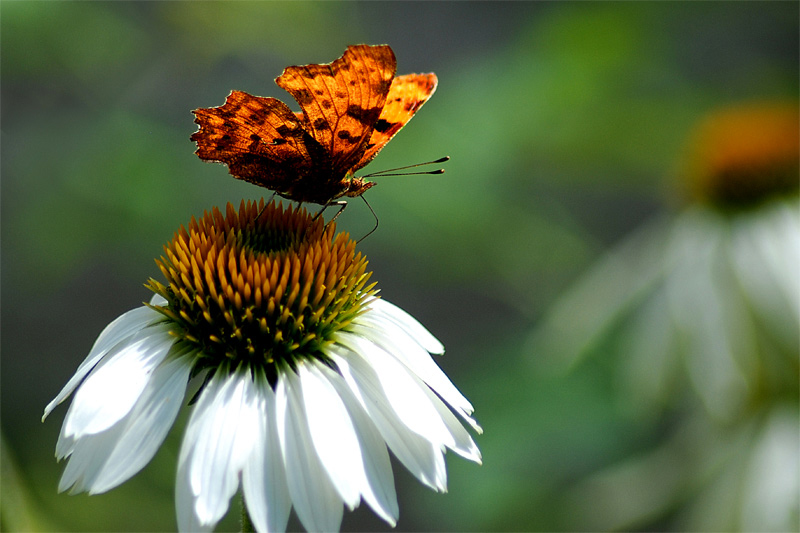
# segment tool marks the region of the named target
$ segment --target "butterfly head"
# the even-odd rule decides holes
[[[350,197],[356,197],[360,196],[375,185],[377,183],[368,181],[362,177],[351,177],[349,178],[345,178],[347,184],[344,195]]]

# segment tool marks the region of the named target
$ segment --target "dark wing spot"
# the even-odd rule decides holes
[[[354,144],[359,143],[360,139],[352,136],[350,132],[346,130],[342,130],[337,133],[337,137],[345,141],[349,144]]]
[[[383,133],[390,129],[390,128],[396,124],[389,122],[384,119],[379,119],[374,126],[374,130],[380,132],[378,133]]]
[[[313,101],[314,99],[310,92],[306,89],[298,89],[294,94],[295,97],[299,104],[304,105],[309,103]]]
[[[338,99],[343,99],[347,98],[347,93],[343,91],[336,91],[335,96]]]
[[[347,110],[347,115],[351,116],[363,124],[368,125],[374,124],[378,119],[380,115],[381,109],[377,107],[366,109],[352,103]]]
[[[290,127],[285,124],[282,124],[276,128],[276,132],[282,137],[297,136],[298,132],[296,127]],[[298,134],[302,134],[301,132]]]
[[[304,69],[303,74],[303,76],[309,79],[312,79],[316,77],[317,73],[309,69]]]
[[[324,91],[320,90],[321,89],[317,89],[313,92],[317,95],[320,96],[324,94]]]
[[[314,129],[319,130],[327,129],[330,127],[328,121],[323,118],[319,118],[314,121],[313,125]]]
[[[322,107],[326,109],[330,109],[332,106],[332,104],[330,100],[322,100],[321,103]]]

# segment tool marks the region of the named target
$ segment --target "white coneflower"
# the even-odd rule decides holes
[[[721,501],[719,510],[700,507],[678,528],[691,529],[797,530],[800,511],[798,394],[800,359],[800,208],[797,197],[800,162],[800,114],[796,103],[761,103],[733,107],[713,113],[700,125],[691,143],[685,175],[690,204],[675,216],[653,222],[613,251],[558,302],[532,339],[532,349],[571,363],[619,325],[622,383],[627,385],[635,406],[666,412],[673,409],[682,411],[682,430],[647,459],[612,469],[587,487],[583,501],[591,501],[589,522],[574,526],[602,529],[636,529],[666,509],[688,508],[685,498],[687,487],[706,487],[708,501]],[[638,487],[651,486],[653,478],[664,481],[651,495]],[[781,461],[767,461],[762,448]],[[642,500],[614,497],[622,494],[641,496]],[[700,409],[686,410],[698,398]]]
[[[181,444],[176,483],[176,511],[180,530],[211,530],[224,515],[240,483],[251,521],[258,531],[284,531],[292,508],[309,531],[338,531],[344,506],[352,510],[363,500],[384,520],[394,526],[399,513],[388,449],[424,484],[438,491],[446,490],[445,448],[480,463],[480,451],[453,412],[481,432],[471,415],[473,408],[430,357],[444,352],[442,344],[408,314],[377,296],[363,256],[355,251],[355,242],[304,212],[261,203],[242,203],[238,213],[229,203],[225,216],[216,210],[177,232],[158,264],[166,278],[166,285],[151,279],[148,285],[156,294],[149,304],[121,315],[101,333],[90,353],[61,392],[45,409],[45,416],[74,392],[55,451],[58,459],[69,458],[58,489],[101,494],[127,480],[147,464],[162,443],[180,410],[190,379],[203,380]]]

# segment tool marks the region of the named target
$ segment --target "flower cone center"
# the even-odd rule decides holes
[[[237,211],[228,203],[225,215],[215,208],[200,219],[192,218],[188,228],[181,227],[164,249],[166,254],[156,261],[167,283],[150,280],[147,287],[167,299],[166,305],[153,307],[174,322],[173,334],[198,348],[195,369],[216,368],[226,363],[235,368],[241,364],[263,368],[273,384],[278,367],[283,361],[291,365],[301,358],[325,358],[323,349],[335,332],[345,327],[359,314],[367,297],[375,293],[372,285],[366,286],[371,273],[366,271],[367,260],[355,250],[355,243],[345,233],[334,236],[335,224],[325,225],[320,217],[315,220],[304,210],[283,209],[280,204],[271,203],[264,207],[263,201],[242,203]]]
[[[753,206],[773,197],[796,193],[798,189],[798,172],[800,168],[800,112],[796,104],[757,104],[729,109],[710,116],[699,128],[693,141],[693,150],[687,175],[691,194],[696,198],[724,208],[739,208]]]

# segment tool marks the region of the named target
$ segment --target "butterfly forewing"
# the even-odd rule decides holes
[[[360,160],[355,166],[354,170],[360,169],[372,160],[377,154],[391,139],[413,116],[432,95],[435,91],[438,83],[436,75],[432,73],[426,74],[410,74],[396,77],[393,81],[380,116],[375,125],[367,147]]]
[[[288,67],[276,81],[278,85],[288,91],[298,102],[305,116],[304,125],[314,139],[327,149],[331,156],[334,172],[342,177],[360,160],[384,106],[396,69],[396,61],[390,46],[349,46],[342,57],[329,64]]]

